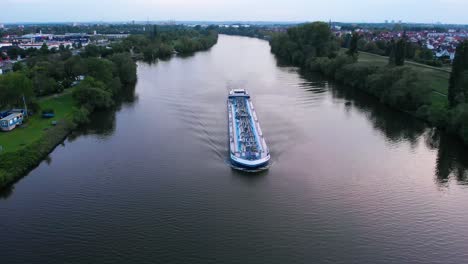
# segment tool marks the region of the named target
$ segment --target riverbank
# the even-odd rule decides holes
[[[95,115],[88,126],[76,130],[35,169],[0,195],[2,238],[2,260],[7,263],[151,263],[157,258],[160,262],[196,263],[221,262],[282,264],[287,263],[306,263],[313,259],[319,263],[347,263],[351,258],[357,263],[465,263],[468,232],[468,211],[463,201],[468,201],[468,150],[461,148],[459,142],[437,137],[422,122],[387,107],[359,91],[331,85],[318,74],[308,74],[277,65],[266,41],[245,37],[221,36],[218,44],[210,50],[191,57],[178,57],[157,63],[138,63],[138,80],[133,101],[123,103],[119,110]],[[272,157],[272,165],[268,171],[255,174],[233,170],[227,162],[226,99],[226,80],[242,79],[252,95]],[[263,250],[264,246],[276,250]]]
[[[75,103],[72,97],[72,91],[67,90],[62,94],[49,97],[39,100],[40,109],[54,109],[56,116],[52,119],[44,119],[38,113],[28,119],[22,127],[19,127],[10,132],[0,133],[0,144],[2,147],[0,154],[0,189],[5,187],[13,183],[21,178],[30,170],[40,164],[40,162],[62,142],[75,126],[72,121],[72,110]],[[58,121],[56,125],[52,125],[52,120]]]
[[[73,88],[69,88],[59,94],[53,94],[56,90],[45,93],[39,87],[44,83],[35,83],[31,79],[26,70],[15,72],[12,76],[27,83],[29,93],[27,97],[42,96],[38,103],[38,109],[53,109],[56,117],[52,119],[44,119],[38,114],[30,117],[24,125],[8,133],[0,133],[0,189],[14,182],[22,177],[30,170],[38,165],[57,145],[61,143],[76,126],[88,123],[90,115],[96,111],[111,109],[118,105],[118,98],[122,95],[133,91],[137,81],[135,61],[130,54],[136,50],[150,61],[161,58],[170,58],[174,53],[185,54],[208,49],[216,44],[218,37],[217,32],[210,30],[185,30],[181,28],[167,28],[160,32],[158,27],[154,27],[152,35],[133,35],[119,43],[114,44],[108,49],[92,45],[88,45],[80,56],[61,57],[54,54],[42,57],[35,57],[36,63],[50,60],[54,57],[59,63],[49,63],[53,65],[61,63],[65,65],[62,70],[71,76],[68,80],[76,80],[78,76],[83,77]],[[14,105],[22,95],[21,93],[11,99],[10,104]],[[13,85],[8,85],[10,90],[19,90]],[[57,125],[52,125],[52,120],[57,121]],[[164,43],[163,39],[170,44]]]
[[[430,86],[433,91],[441,94],[447,96],[448,92],[448,84],[450,76],[450,71],[446,70],[446,69],[434,67],[410,61],[406,61],[405,64],[415,70],[425,78],[429,82]],[[389,58],[388,57],[360,51],[359,53],[358,62],[380,67],[384,67],[388,65]],[[342,49],[343,54],[347,49]]]
[[[270,42],[271,51],[283,62],[297,66],[309,71],[320,72],[328,78],[351,87],[362,90],[375,97],[382,103],[426,121],[432,125],[459,137],[468,145],[468,104],[460,104],[455,107],[449,107],[448,96],[448,90],[450,74],[447,70],[424,66],[413,62],[407,63],[403,66],[390,65],[389,58],[365,53],[358,53],[353,55],[347,54],[345,50],[341,49],[338,41],[332,33],[326,23],[317,22],[291,28],[285,33],[280,33],[274,36]]]

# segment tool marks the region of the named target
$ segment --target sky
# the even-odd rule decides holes
[[[312,21],[367,22],[382,22],[389,20],[409,22],[432,23],[438,22],[460,24],[468,24],[468,16],[466,12],[468,8],[468,0],[319,0],[185,0],[24,0],[0,0],[1,9],[0,16],[0,23],[31,22],[77,22],[100,21],[112,22],[121,21],[162,21],[166,20],[193,21],[282,21],[293,22]]]

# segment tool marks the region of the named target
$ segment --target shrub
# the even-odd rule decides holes
[[[351,64],[347,64],[337,70],[335,74],[335,79],[340,82],[346,85],[356,88],[365,89],[367,90],[368,84],[368,77],[376,72],[377,68],[373,66],[366,65],[366,64],[353,63]]]
[[[69,122],[61,119],[56,126],[49,130],[38,140],[27,147],[23,148],[23,149],[13,153],[6,153],[0,155],[0,179],[0,188],[7,186],[24,175],[28,171],[38,165],[42,160],[45,157],[66,137],[74,126]]]
[[[77,88],[73,92],[73,97],[79,105],[84,106],[90,111],[92,111],[95,109],[103,109],[111,107],[113,105],[112,94],[104,90],[98,88],[85,86]]]
[[[72,120],[74,124],[79,125],[89,123],[89,116],[90,112],[87,108],[83,107],[79,107],[81,108],[74,107],[72,113]]]
[[[449,130],[454,133],[458,134],[464,141],[466,143],[468,143],[468,104],[459,104],[458,106],[454,108],[450,111]]]

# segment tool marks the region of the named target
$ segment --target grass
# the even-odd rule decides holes
[[[447,95],[448,91],[448,85],[449,81],[450,73],[447,69],[434,67],[410,61],[406,61],[405,65],[410,67],[421,74],[424,79],[427,80],[432,90],[440,95],[440,94]],[[378,55],[364,52],[359,52],[359,62],[362,63],[373,64],[379,66],[384,66],[388,64],[388,57]]]
[[[55,113],[55,117],[51,119],[45,119],[40,116],[40,113],[37,113],[26,121],[24,127],[18,127],[9,132],[0,132],[0,145],[2,148],[1,154],[15,152],[41,139],[47,131],[56,128],[50,123],[55,120],[59,122],[67,120],[71,120],[72,114],[71,114],[74,103],[70,89],[63,93],[63,94],[41,98],[39,102],[41,109],[54,109]]]

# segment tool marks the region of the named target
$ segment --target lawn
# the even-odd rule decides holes
[[[55,113],[55,117],[50,119],[45,119],[40,116],[40,113],[37,113],[33,116],[28,118],[23,127],[18,127],[9,132],[0,132],[0,145],[3,149],[0,153],[14,152],[40,139],[48,129],[54,129],[54,127],[51,123],[53,120],[57,121],[69,119],[71,118],[71,113],[74,102],[71,92],[68,90],[62,94],[40,99],[39,102],[41,109],[54,109]]]
[[[424,79],[429,81],[429,84],[432,90],[440,94],[447,95],[448,91],[448,85],[450,74],[449,70],[445,68],[438,68],[422,64],[417,63],[410,61],[406,61],[405,65],[411,67],[421,74]],[[388,57],[367,53],[363,52],[359,52],[359,63],[365,63],[374,64],[380,66],[384,66],[388,64]]]

